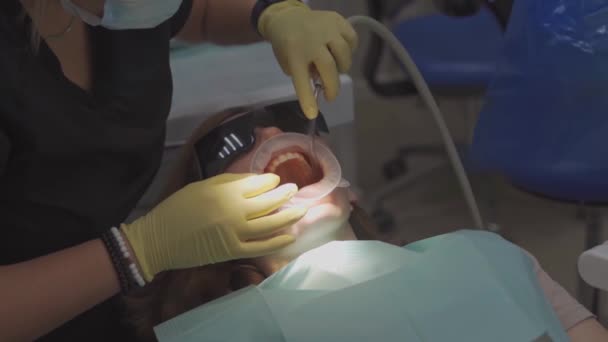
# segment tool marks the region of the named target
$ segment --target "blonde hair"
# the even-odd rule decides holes
[[[40,44],[42,38],[41,37],[36,23],[40,22],[46,13],[48,4],[48,0],[23,0],[23,6],[22,21],[26,22],[29,13],[29,16],[30,20],[29,25],[29,31],[30,45],[33,51],[36,52],[38,51]],[[25,8],[29,8],[29,12]]]

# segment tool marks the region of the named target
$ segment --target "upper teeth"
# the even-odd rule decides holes
[[[280,155],[274,158],[268,168],[268,171],[272,173],[276,171],[276,170],[281,164],[293,159],[300,159],[306,162],[306,161],[302,154],[298,153],[289,152]]]

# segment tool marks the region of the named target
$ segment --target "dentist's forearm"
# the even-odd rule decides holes
[[[193,0],[193,4],[191,14],[186,24],[180,33],[179,38],[189,42],[199,42],[204,41],[222,45],[241,44],[251,43],[263,40],[251,26],[250,16],[256,0]]]
[[[29,341],[37,339],[98,304],[118,293],[120,289],[119,282],[109,255],[101,240],[94,240],[46,256],[12,265],[0,266],[0,341]]]
[[[250,43],[262,40],[252,26],[250,18],[252,10],[255,4],[256,0],[238,0],[234,1],[216,0],[207,0],[208,4],[208,14],[206,22],[206,28],[207,36],[211,42],[218,44],[239,44]]]

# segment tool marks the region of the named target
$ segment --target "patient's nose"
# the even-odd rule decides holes
[[[274,136],[278,135],[282,133],[283,133],[279,128],[275,127],[260,127],[256,128],[256,135],[258,138],[260,142],[266,141]]]

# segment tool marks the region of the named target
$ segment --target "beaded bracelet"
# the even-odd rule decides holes
[[[102,234],[102,240],[111,257],[112,262],[118,276],[122,293],[128,293],[135,285],[141,287],[145,286],[146,283],[131,256],[125,243],[124,239],[117,228],[114,227]]]
[[[117,274],[122,294],[128,293],[131,288],[131,283],[129,280],[128,273],[126,270],[116,242],[115,241],[112,233],[108,230],[101,235],[101,238],[111,258],[112,263]]]
[[[144,279],[138,269],[137,266],[131,257],[127,247],[126,246],[124,239],[116,227],[112,227],[110,231],[111,231],[113,235],[115,240],[117,241],[124,260],[128,261],[128,267],[130,271],[131,276],[140,287],[144,287],[146,283]]]

